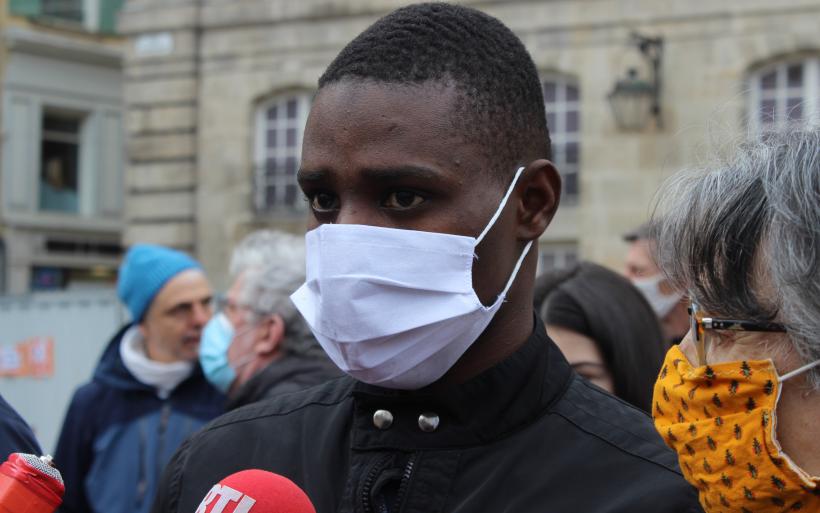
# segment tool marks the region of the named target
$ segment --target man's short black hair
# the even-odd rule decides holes
[[[319,88],[347,79],[357,79],[404,85],[414,85],[432,81],[454,86],[461,96],[452,114],[453,125],[469,139],[486,149],[486,157],[497,176],[507,179],[515,171],[514,167],[535,158],[552,158],[540,80],[533,61],[519,38],[499,20],[472,8],[444,3],[423,3],[401,8],[382,18],[349,43],[334,60],[319,80]]]

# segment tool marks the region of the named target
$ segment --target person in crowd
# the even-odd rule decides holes
[[[375,23],[346,46],[323,74],[307,121],[298,180],[309,202],[306,281],[291,297],[329,357],[350,376],[229,413],[190,439],[167,466],[154,512],[193,512],[214,484],[242,468],[261,468],[282,474],[304,489],[319,513],[342,511],[462,512],[625,511],[684,512],[698,510],[696,494],[680,475],[674,456],[654,430],[648,416],[578,377],[546,334],[533,309],[533,283],[538,254],[536,243],[558,208],[561,180],[552,162],[541,87],[535,65],[520,40],[500,21],[472,8],[446,3],[427,3],[400,8]]]
[[[65,481],[66,491],[61,511],[83,513],[136,513],[148,511],[155,493],[160,472],[180,443],[205,423],[223,411],[224,397],[206,381],[196,360],[202,329],[211,317],[211,288],[198,263],[182,252],[161,246],[138,244],[129,249],[119,270],[117,292],[133,320],[116,333],[105,350],[90,382],[75,392],[68,409],[59,439],[54,461]]]
[[[305,280],[305,256],[304,239],[284,232],[261,230],[246,236],[233,251],[230,266],[232,281],[221,312],[213,317],[205,327],[200,353],[200,361],[207,379],[229,397],[228,410],[280,394],[301,390],[337,377],[341,374],[318,344],[303,319],[288,298]]]
[[[17,412],[0,395],[0,464],[7,459],[10,454],[17,452],[30,454],[41,455],[42,453],[40,446],[34,434],[29,426]]]
[[[682,340],[689,328],[688,301],[682,292],[673,288],[653,260],[652,253],[653,241],[650,236],[650,223],[645,223],[623,236],[624,240],[629,246],[625,263],[626,270],[625,274],[644,295],[660,321],[666,341],[670,344],[676,344]]]
[[[820,289],[820,128],[789,128],[740,145],[735,154],[707,168],[684,171],[673,177],[661,191],[652,232],[658,264],[675,287],[689,292],[692,302],[691,329],[682,344],[670,349],[655,388],[653,412],[657,429],[678,455],[686,478],[698,489],[701,503],[707,512],[743,512],[820,511]]]
[[[587,262],[582,262],[567,270],[544,273],[536,279],[534,293],[536,309],[545,323],[548,336],[554,341],[577,373],[607,391],[649,413],[653,387],[667,347],[653,310],[641,293],[624,277],[599,265]]]

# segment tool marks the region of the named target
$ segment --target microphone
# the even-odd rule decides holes
[[[256,469],[250,469],[231,474],[212,487],[197,508],[196,513],[316,513],[315,509],[307,495],[299,487],[286,477],[267,471]]]
[[[0,467],[0,513],[53,513],[61,503],[65,488],[62,478],[58,470],[51,466],[51,456],[39,457],[31,454],[13,453]]]

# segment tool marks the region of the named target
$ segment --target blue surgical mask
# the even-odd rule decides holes
[[[234,328],[227,317],[222,312],[212,317],[203,330],[199,351],[199,360],[205,376],[212,385],[223,393],[227,393],[231,385],[236,378],[236,373],[233,367],[229,364],[228,355],[228,349],[234,336]]]

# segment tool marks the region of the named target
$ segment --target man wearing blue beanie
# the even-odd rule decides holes
[[[61,512],[122,513],[140,513],[149,511],[161,470],[180,443],[206,422],[221,413],[225,398],[207,383],[197,361],[199,344],[203,328],[210,318],[212,291],[199,263],[186,254],[164,246],[137,244],[128,251],[119,270],[117,294],[130,313],[132,321],[115,334],[101,358],[91,382],[76,391],[69,407],[59,440],[55,460],[65,481],[66,490]]]

